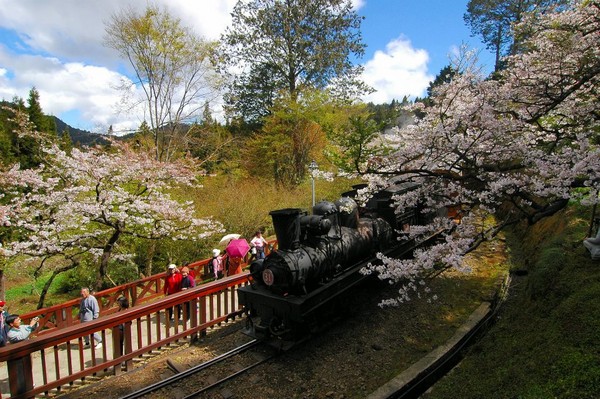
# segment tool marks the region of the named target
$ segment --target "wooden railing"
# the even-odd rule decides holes
[[[216,325],[238,316],[241,312],[237,300],[236,288],[248,283],[247,257],[243,264],[244,273],[215,281],[207,272],[207,266],[211,259],[205,259],[185,265],[195,274],[197,287],[164,298],[163,291],[165,273],[160,273],[123,285],[94,293],[99,303],[101,317],[96,320],[80,324],[78,317],[80,298],[20,315],[25,325],[33,318],[40,317],[39,326],[32,335],[32,339],[0,348],[0,369],[0,399],[10,392],[10,398],[30,398],[42,396],[51,396],[65,387],[83,380],[88,376],[106,372],[117,374],[132,369],[134,359],[184,338],[194,339]],[[101,349],[94,349],[93,342],[91,348],[84,348],[85,337],[98,332],[105,343]],[[131,305],[129,310],[119,312],[115,303],[119,296],[125,296]],[[181,313],[182,323],[170,321],[166,310],[172,308]],[[269,248],[277,248],[277,240],[269,241]]]
[[[0,349],[0,362],[5,362],[0,379],[8,377],[10,398],[32,398],[46,395],[51,396],[68,386],[73,385],[92,375],[105,373],[116,374],[132,369],[134,359],[179,340],[190,338],[193,340],[214,326],[239,316],[242,310],[237,303],[237,288],[248,283],[248,271],[211,282],[165,297],[161,300],[140,304],[142,298],[148,299],[162,294],[161,278],[148,278],[139,283],[97,293],[102,298],[112,298],[114,293],[128,294],[136,305],[125,311],[116,312],[92,321],[53,329],[32,339],[9,345]],[[72,310],[79,301],[70,301],[68,306],[56,306],[53,314],[62,314],[61,323],[68,324],[73,321]],[[93,339],[91,347],[84,348],[85,337],[95,333],[101,334],[104,346],[95,350]],[[169,321],[168,314],[170,308],[181,314],[182,320]],[[111,301],[107,301],[103,306],[106,314]],[[201,261],[197,266],[203,266]]]
[[[128,299],[131,306],[135,306],[150,302],[162,297],[165,273],[159,273],[143,279],[94,293],[99,305],[101,316],[109,315],[117,311],[116,301],[120,296],[124,296]],[[29,324],[29,321],[35,317],[39,317],[39,325],[35,333],[41,335],[48,333],[57,328],[65,328],[79,323],[78,313],[81,297],[67,302],[19,315],[25,324]],[[207,265],[212,259],[205,259],[185,265],[192,271],[197,283],[201,284],[213,280],[212,276],[207,274]],[[277,248],[277,240],[269,240],[269,246],[266,253],[270,252],[269,248]],[[247,257],[243,263],[243,269],[247,267]]]
[[[108,315],[117,311],[116,300],[119,296],[124,296],[128,299],[131,306],[139,305],[153,301],[163,296],[164,278],[166,273],[160,273],[136,281],[94,293],[94,295],[98,301],[101,316]],[[47,333],[57,328],[65,328],[77,324],[79,321],[78,314],[81,297],[60,304],[45,308],[40,309],[21,315],[20,316],[24,323],[28,323],[33,317],[39,317],[39,326],[36,332],[39,335]],[[204,268],[211,259],[206,259],[187,265],[194,272],[198,284],[207,281],[211,281],[211,276],[204,275]]]

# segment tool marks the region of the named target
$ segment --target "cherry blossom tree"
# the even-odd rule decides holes
[[[380,278],[404,283],[397,298],[388,299],[385,304],[396,304],[409,298],[409,293],[425,284],[423,278],[450,268],[462,269],[464,255],[508,226],[524,221],[531,224],[562,209],[571,201],[593,204],[599,202],[600,182],[600,99],[599,95],[600,59],[600,1],[577,1],[569,10],[533,19],[525,19],[517,29],[527,29],[530,34],[523,53],[506,58],[507,68],[493,79],[485,79],[472,63],[456,64],[459,72],[450,82],[436,88],[430,105],[417,104],[421,117],[411,125],[398,131],[395,151],[391,156],[372,159],[368,164],[371,190],[384,184],[390,176],[401,176],[419,183],[419,189],[396,197],[397,210],[423,203],[427,212],[434,212],[445,207],[459,205],[463,216],[461,222],[455,225],[448,217],[438,216],[427,226],[412,226],[411,236],[418,239],[442,227],[449,229],[441,243],[417,251],[413,260],[384,259],[384,265],[367,267],[366,273],[378,272]]]
[[[169,194],[174,187],[197,185],[193,161],[157,162],[151,154],[134,150],[124,142],[112,141],[108,148],[93,148],[86,151],[75,148],[68,154],[52,143],[43,143],[44,162],[38,169],[21,169],[17,164],[0,175],[0,183],[4,188],[5,198],[4,205],[0,210],[0,217],[5,229],[12,229],[15,239],[3,243],[2,256],[22,255],[42,259],[42,265],[49,259],[62,259],[53,275],[77,266],[85,256],[93,256],[98,265],[96,286],[100,286],[106,276],[109,260],[122,260],[132,256],[118,246],[123,237],[152,240],[168,239],[179,240],[195,240],[204,238],[222,229],[220,224],[212,220],[195,218],[193,204],[176,200]],[[17,114],[21,133],[37,137],[23,114]]]

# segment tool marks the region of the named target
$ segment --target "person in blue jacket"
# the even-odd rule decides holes
[[[10,327],[7,333],[8,342],[15,343],[28,339],[30,335],[37,327],[39,319],[38,317],[34,317],[31,321],[29,325],[22,325],[19,315],[14,314],[7,317],[6,322]]]
[[[89,289],[85,287],[81,289],[81,294],[82,298],[80,302],[79,313],[80,322],[83,323],[89,321],[95,320],[99,317],[100,309],[97,301],[95,297],[91,295]],[[93,335],[93,339],[97,342],[94,348],[98,349],[102,347],[102,339],[99,333],[96,331]],[[85,338],[85,345],[86,347],[90,345],[90,337],[86,335]]]

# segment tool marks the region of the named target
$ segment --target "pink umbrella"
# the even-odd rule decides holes
[[[246,239],[240,238],[242,239],[235,239],[231,240],[225,250],[229,256],[234,257],[238,257],[242,258],[246,255],[250,248],[250,247]]]

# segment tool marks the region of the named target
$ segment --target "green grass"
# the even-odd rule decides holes
[[[49,273],[35,280],[30,278],[29,280],[13,275],[9,275],[8,280],[13,279],[13,281],[7,284],[8,288],[5,292],[5,296],[7,304],[7,310],[12,313],[24,314],[32,311],[36,309],[39,300],[39,296],[50,275]],[[73,299],[72,295],[59,292],[59,287],[62,281],[67,278],[66,275],[60,275],[55,278],[47,296],[46,307]]]
[[[524,277],[514,276],[509,296],[500,313],[497,322],[480,341],[471,348],[464,361],[426,395],[427,399],[448,398],[521,398],[525,399],[560,398],[599,398],[600,392],[600,262],[591,260],[581,242],[586,233],[589,210],[572,207],[567,211],[542,221],[521,236],[515,233],[509,236],[511,262],[519,269],[529,271]]]

